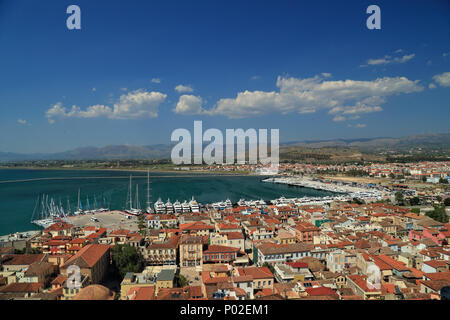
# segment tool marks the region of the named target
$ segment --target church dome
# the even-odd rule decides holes
[[[101,285],[95,284],[94,285],[90,285],[80,290],[80,292],[72,299],[75,300],[114,300],[114,293],[109,289]]]

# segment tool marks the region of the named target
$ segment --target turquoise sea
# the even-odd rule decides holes
[[[12,169],[10,170],[0,170],[0,235],[21,231],[36,230],[38,227],[30,223],[38,195],[46,194],[59,204],[59,200],[66,208],[68,200],[73,211],[77,204],[78,190],[81,189],[81,200],[84,208],[88,200],[92,207],[94,200],[94,195],[99,204],[105,199],[112,209],[122,210],[125,206],[129,185],[129,175],[133,176],[132,184],[133,198],[138,183],[140,206],[145,208],[147,176],[145,172],[108,171],[102,170],[32,170]],[[280,197],[323,196],[332,195],[331,192],[260,182],[265,177],[257,176],[216,176],[205,174],[179,173],[150,173],[151,189],[151,200],[153,204],[160,196],[165,203],[169,197],[172,202],[190,200],[192,196],[201,203],[210,203],[230,199],[235,203],[241,198],[248,200],[264,199],[268,200]]]

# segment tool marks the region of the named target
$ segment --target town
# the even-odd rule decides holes
[[[177,210],[171,202],[155,204],[155,212],[136,214],[115,210],[88,214],[59,220],[40,231],[18,233],[0,238],[0,299],[67,300],[348,300],[411,300],[448,299],[450,282],[450,225],[446,208],[450,205],[450,195],[448,187],[449,162],[404,164],[375,164],[364,166],[340,166],[293,164],[280,164],[280,175],[266,179],[272,182],[343,192],[325,199],[289,198],[282,197],[272,200],[241,200],[235,203],[228,200],[219,203],[199,204],[193,200]],[[79,272],[79,284],[72,283],[74,266]],[[383,179],[389,183],[374,183],[363,179]],[[357,172],[343,178],[342,172]]]

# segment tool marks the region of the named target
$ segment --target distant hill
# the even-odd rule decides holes
[[[416,135],[398,138],[383,137],[358,139],[345,139],[297,141],[280,144],[280,154],[282,159],[284,155],[299,154],[299,159],[307,158],[309,150],[315,155],[322,152],[324,159],[330,158],[330,154],[338,157],[343,156],[357,159],[361,157],[361,153],[371,153],[391,150],[406,151],[412,148],[422,148],[424,151],[432,149],[450,150],[450,133],[436,134]],[[13,161],[42,160],[99,160],[160,159],[169,158],[173,146],[169,145],[158,144],[156,145],[141,146],[119,145],[111,145],[103,147],[83,147],[59,153],[47,153],[24,154],[4,152],[0,152],[0,161],[4,162]]]
[[[435,134],[415,135],[398,138],[383,137],[375,138],[353,139],[340,139],[316,141],[308,141],[290,142],[284,145],[289,146],[295,146],[311,148],[342,147],[353,147],[362,150],[370,148],[439,148],[446,149],[450,148],[450,133],[446,133],[444,134]]]
[[[143,146],[115,145],[111,145],[103,147],[83,147],[59,153],[39,154],[28,154],[8,153],[0,152],[0,161],[16,161],[39,160],[112,160],[143,159],[153,159],[170,158],[171,146],[167,145],[157,144],[159,145]]]

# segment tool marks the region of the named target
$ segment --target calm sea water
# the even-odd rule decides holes
[[[137,183],[139,190],[139,198],[142,208],[145,208],[147,173],[116,171],[54,170],[0,170],[0,235],[21,231],[33,230],[39,228],[30,222],[38,195],[46,194],[54,198],[55,202],[61,202],[66,208],[68,200],[72,210],[77,206],[78,190],[81,189],[81,200],[84,208],[88,197],[91,207],[94,202],[94,195],[100,205],[104,198],[112,209],[125,209],[129,183],[129,175],[133,175],[132,185],[133,195],[133,202]],[[331,195],[331,192],[319,191],[315,190],[261,182],[262,177],[254,176],[217,176],[181,173],[150,173],[151,189],[151,200],[153,204],[160,196],[165,203],[169,197],[172,202],[190,200],[192,196],[201,203],[210,203],[229,199],[235,203],[241,198],[248,200],[254,200],[261,199],[268,200],[280,197],[322,196]]]

